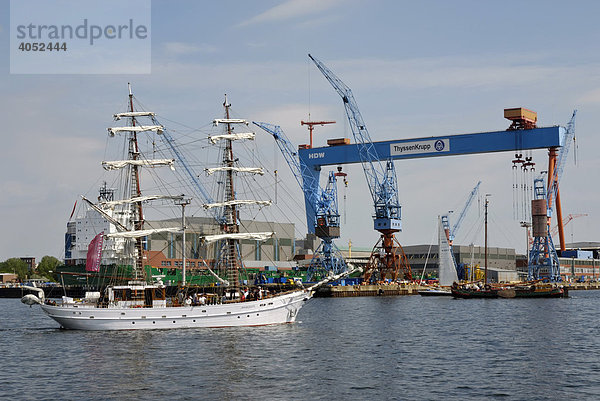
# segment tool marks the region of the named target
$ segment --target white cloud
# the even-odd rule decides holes
[[[397,87],[414,88],[501,86],[506,85],[516,86],[521,85],[531,85],[537,82],[568,76],[576,71],[585,71],[590,72],[599,70],[597,65],[574,66],[570,67],[548,65],[543,59],[542,55],[535,57],[515,53],[498,56],[484,54],[467,57],[435,57],[406,59],[398,58],[367,58],[343,60],[320,60],[335,71],[348,84],[358,85],[367,84],[371,87]]]
[[[590,90],[582,94],[578,101],[579,104],[596,104],[600,103],[600,88]]]
[[[286,21],[320,13],[335,7],[339,4],[341,4],[341,0],[304,0],[300,1],[296,0],[289,0],[286,2],[278,5],[237,25],[240,27],[263,23]]]
[[[166,42],[164,45],[165,52],[168,54],[177,56],[182,55],[186,55],[198,53],[212,53],[216,52],[216,47],[206,44],[193,44],[182,42]]]

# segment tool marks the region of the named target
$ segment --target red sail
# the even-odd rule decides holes
[[[103,237],[104,233],[102,231],[100,234],[96,235],[89,245],[88,248],[86,264],[86,271],[92,271],[97,272],[99,271],[102,253]]]

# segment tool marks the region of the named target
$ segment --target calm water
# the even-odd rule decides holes
[[[38,307],[29,308],[15,299],[0,299],[0,398],[19,400],[141,400],[146,399],[169,400],[249,400],[362,399],[435,400],[492,399],[517,400],[600,399],[600,291],[580,292],[567,299],[459,300],[418,296],[329,299],[314,299],[303,308],[296,324],[271,327],[120,332],[82,332],[58,330],[58,324],[43,315]]]

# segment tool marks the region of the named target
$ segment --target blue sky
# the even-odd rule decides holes
[[[564,125],[577,107],[577,166],[570,154],[561,185],[563,213],[589,213],[567,226],[568,241],[600,241],[600,218],[597,211],[600,139],[593,124],[600,111],[600,29],[596,24],[600,4],[594,1],[561,2],[557,1],[420,1],[299,0],[295,1],[152,1],[152,74],[143,75],[17,75],[9,73],[9,1],[0,3],[0,50],[5,56],[0,66],[0,107],[2,111],[3,143],[0,164],[0,218],[3,228],[0,243],[0,261],[13,256],[62,256],[65,226],[73,204],[81,192],[93,194],[112,114],[121,111],[126,94],[126,83],[132,81],[137,98],[166,118],[194,127],[201,127],[221,113],[222,94],[227,92],[238,114],[249,119],[280,124],[295,143],[306,143],[308,135],[300,119],[335,119],[338,124],[316,129],[315,145],[324,145],[327,138],[350,136],[340,98],[307,58],[309,52],[322,61],[351,87],[373,139],[378,140],[501,130],[509,126],[501,111],[506,107],[526,107],[537,111],[540,125]],[[511,153],[396,162],[405,230],[397,236],[402,244],[419,244],[433,241],[437,214],[459,209],[477,180],[482,180],[482,192],[491,194],[492,217],[498,227],[491,231],[491,245],[525,249],[524,232],[513,218]],[[341,247],[350,239],[355,246],[371,247],[378,236],[371,230],[371,202],[360,166],[348,166],[349,182]],[[535,151],[533,160],[543,166],[548,162],[544,151]],[[273,156],[271,138],[261,138],[259,143]],[[482,241],[458,235],[457,242]],[[469,219],[464,224],[465,233],[471,231]]]

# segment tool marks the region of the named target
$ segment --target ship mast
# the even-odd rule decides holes
[[[254,132],[234,132],[235,124],[248,126],[248,121],[244,119],[230,118],[230,105],[225,94],[225,100],[223,104],[225,110],[224,117],[213,121],[214,125],[224,124],[225,129],[222,134],[211,135],[207,138],[213,145],[222,140],[226,141],[222,149],[220,167],[206,169],[208,176],[218,171],[222,174],[219,182],[219,202],[206,203],[202,206],[206,209],[218,207],[222,209],[219,217],[221,234],[213,235],[206,235],[201,237],[205,243],[218,242],[218,254],[215,258],[215,267],[224,274],[227,280],[219,279],[223,283],[227,282],[228,289],[230,298],[238,298],[240,293],[240,272],[243,267],[240,251],[240,240],[250,240],[259,242],[268,240],[274,236],[275,232],[240,232],[239,217],[239,208],[243,206],[269,206],[272,201],[251,199],[238,199],[234,182],[235,174],[264,174],[263,168],[238,166],[238,161],[233,152],[233,141],[240,140],[254,140],[255,136]]]
[[[232,238],[228,238],[225,252],[227,277],[230,284],[230,290],[235,294],[239,289],[239,274],[240,264],[238,256],[239,240]],[[232,145],[233,139],[227,139],[223,153],[223,164],[229,168],[226,172],[225,195],[225,201],[227,202],[235,200],[235,192],[233,176],[234,158]],[[223,231],[228,234],[232,234],[239,233],[239,228],[237,216],[237,209],[235,204],[231,204],[224,207],[224,224]],[[225,100],[223,104],[225,111],[225,117],[226,121],[230,121],[230,105],[225,94]],[[226,130],[228,135],[233,134],[233,128],[231,122],[226,122]]]
[[[143,267],[143,241],[142,237],[135,238],[135,255],[133,267],[133,280],[145,280],[145,273]],[[130,166],[130,180],[131,178],[130,195],[131,198],[137,198],[141,197],[141,193],[139,177],[139,167],[134,164]],[[134,226],[134,230],[142,230],[144,223],[142,205],[142,201],[131,203],[131,215]],[[129,160],[138,160],[139,156],[139,151],[136,131],[131,131],[129,137],[128,150]],[[129,95],[129,102],[130,112],[134,113],[133,102],[133,97],[130,83],[128,83]],[[131,121],[132,127],[136,125],[135,117],[131,115]]]

